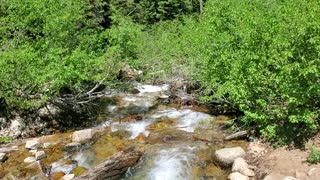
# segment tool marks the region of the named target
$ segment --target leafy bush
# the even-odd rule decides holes
[[[223,1],[211,0],[206,3],[204,18],[201,24],[201,36],[195,37],[195,42],[202,47],[198,49],[199,59],[199,79],[206,88],[207,96],[203,99],[207,101],[217,100],[221,102],[226,102],[236,106],[245,114],[242,120],[247,126],[256,126],[264,136],[281,144],[289,141],[297,137],[302,137],[317,130],[320,111],[320,83],[320,45],[320,21],[317,17],[320,13],[320,3],[316,1],[293,1],[289,0],[277,1],[242,0],[238,1],[229,0]]]
[[[1,12],[0,20],[1,24],[0,29],[0,35],[1,39],[0,44],[1,49],[0,54],[0,98],[4,98],[9,106],[19,108],[28,109],[38,107],[44,102],[53,96],[58,95],[61,89],[68,89],[72,92],[81,92],[83,82],[90,82],[98,81],[105,77],[109,80],[113,79],[118,71],[115,67],[117,63],[107,59],[107,38],[105,34],[105,30],[102,26],[104,19],[104,3],[98,0],[93,3],[80,0],[52,1],[32,0],[34,1],[11,0],[3,0],[0,6]]]
[[[311,150],[310,154],[307,160],[308,162],[312,164],[316,164],[320,163],[320,151],[316,150],[313,146],[310,150]]]

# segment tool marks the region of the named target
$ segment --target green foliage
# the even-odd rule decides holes
[[[310,150],[311,151],[309,156],[307,160],[308,162],[312,164],[316,164],[320,163],[320,151],[316,150],[313,146]]]
[[[152,24],[159,21],[172,20],[176,18],[182,17],[182,15],[187,14],[191,14],[199,11],[199,1],[197,0],[152,0],[154,1],[146,0],[141,0],[137,1],[131,0],[111,0],[110,3],[114,11],[118,11],[124,16],[130,16],[136,22],[143,24]]]
[[[246,114],[241,120],[248,126],[256,126],[264,136],[281,143],[285,143],[297,137],[302,137],[313,132],[317,129],[320,112],[319,106],[320,88],[320,34],[320,19],[316,17],[320,16],[320,3],[316,1],[293,1],[289,0],[277,1],[242,0],[238,1],[229,0],[223,1],[212,0],[207,2],[204,15],[198,37],[194,38],[195,44],[201,45],[197,48],[199,56],[199,79],[206,88],[207,96],[203,99],[209,101],[227,102],[233,104]]]
[[[0,144],[3,143],[8,143],[12,141],[13,140],[9,137],[7,136],[3,136],[1,137],[0,138]]]
[[[10,0],[4,0],[1,2],[0,31],[1,38],[0,45],[1,49],[0,54],[0,77],[2,77],[0,83],[0,97],[5,98],[8,104],[12,107],[27,109],[38,107],[49,98],[58,94],[63,87],[69,89],[73,92],[77,92],[81,91],[81,83],[88,81],[97,81],[106,76],[108,81],[113,79],[117,70],[114,66],[118,63],[107,60],[107,41],[105,31],[102,27],[104,12],[102,11],[105,5],[102,1],[96,1],[92,3],[80,0],[52,1],[32,0],[34,1]]]

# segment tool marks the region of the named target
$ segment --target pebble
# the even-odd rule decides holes
[[[63,180],[70,180],[74,178],[76,176],[73,174],[67,174],[69,175],[65,175],[60,179]]]

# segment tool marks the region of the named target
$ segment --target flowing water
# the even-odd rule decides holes
[[[136,83],[135,88],[140,92],[136,94],[128,94],[124,93],[110,96],[105,98],[101,106],[101,116],[99,116],[99,123],[96,128],[104,129],[104,131],[97,140],[82,147],[77,152],[66,152],[62,149],[66,144],[71,142],[70,134],[54,135],[42,141],[51,142],[56,145],[46,150],[47,157],[42,163],[47,167],[51,166],[52,170],[59,175],[52,179],[58,179],[65,174],[72,173],[78,176],[101,162],[120,150],[124,150],[132,146],[138,146],[145,151],[144,155],[136,166],[129,169],[123,179],[141,180],[139,179],[154,180],[173,180],[204,179],[226,179],[227,171],[215,166],[213,155],[214,151],[218,148],[237,145],[246,146],[245,142],[235,141],[237,142],[226,143],[222,141],[224,134],[220,129],[217,120],[218,118],[204,112],[203,107],[201,112],[196,110],[201,108],[192,106],[180,106],[176,104],[167,104],[162,102],[169,98],[169,85],[164,85],[160,86],[144,85]],[[25,150],[14,155],[20,160],[12,161],[10,157],[6,163],[7,167],[4,172],[12,179],[23,179],[27,177],[36,177],[40,174],[25,171],[25,166],[18,168],[19,172],[14,173],[14,164],[22,160],[30,153]],[[46,176],[41,176],[44,180]]]

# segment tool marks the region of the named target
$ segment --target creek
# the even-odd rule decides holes
[[[117,152],[128,149],[133,146],[143,150],[144,154],[136,166],[129,168],[122,179],[141,180],[139,179],[155,180],[222,179],[227,179],[228,171],[217,166],[214,160],[214,151],[220,148],[238,146],[246,148],[248,142],[242,141],[224,141],[225,131],[221,130],[221,125],[229,117],[209,115],[208,108],[191,105],[183,106],[179,104],[169,103],[169,85],[154,86],[135,83],[134,87],[138,90],[136,94],[128,93],[119,93],[109,95],[101,99],[96,126],[92,127],[100,132],[98,136],[73,150],[66,150],[66,146],[72,142],[72,131],[38,138],[42,145],[37,149],[45,151],[47,157],[32,164],[24,163],[25,158],[33,154],[25,148],[25,142],[14,142],[1,148],[15,148],[15,151],[8,153],[8,159],[0,166],[0,178],[7,179],[50,179],[60,179],[67,174],[72,174],[79,176],[108,158]],[[188,99],[182,96],[181,100]],[[47,143],[47,147],[42,146]]]

